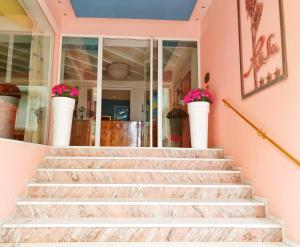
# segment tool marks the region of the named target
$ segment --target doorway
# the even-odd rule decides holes
[[[60,82],[72,83],[79,88],[80,96],[76,103],[76,109],[74,113],[71,141],[71,146],[106,146],[129,147],[190,147],[189,126],[188,116],[178,120],[172,113],[179,111],[186,115],[187,109],[183,102],[183,97],[189,90],[199,87],[199,41],[191,40],[184,41],[180,40],[112,38],[97,37],[62,37],[62,50],[61,59]]]
[[[150,112],[152,108],[150,105],[151,83],[150,73],[151,74],[151,40],[120,39],[104,38],[103,43],[102,74],[102,92],[101,139],[100,146],[113,146],[150,147],[150,123],[151,125]]]

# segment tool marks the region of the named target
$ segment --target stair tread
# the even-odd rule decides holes
[[[22,243],[18,243],[18,247],[41,247],[39,246],[48,247],[86,247],[143,247],[288,247],[288,245],[281,243],[248,243],[232,242],[234,243],[225,242],[219,243],[221,242],[182,242],[178,243],[174,242],[173,243],[153,242],[149,243],[145,242],[135,243],[129,242],[131,243],[121,242],[111,242],[99,243],[78,242],[76,243],[26,243],[28,244]],[[13,244],[2,244],[3,247],[11,247],[16,246]]]
[[[16,205],[45,205],[49,204],[56,205],[108,205],[106,204],[113,205],[242,205],[247,205],[264,206],[264,203],[256,200],[246,200],[248,199],[240,200],[208,200],[186,199],[146,199],[124,198],[88,198],[84,199],[76,198],[65,199],[55,198],[23,198],[18,201]]]
[[[240,173],[240,171],[238,170],[193,170],[185,169],[187,170],[179,169],[155,169],[157,168],[151,169],[129,169],[131,168],[125,169],[117,169],[111,168],[113,169],[89,168],[39,168],[38,171],[43,172],[47,171],[60,172],[144,172],[144,173],[148,172],[171,173],[223,173],[227,174],[234,173]]]
[[[224,219],[216,218],[144,218],[66,218],[16,218],[2,224],[2,228],[18,228],[47,227],[65,227],[69,228],[88,227],[113,227],[111,228],[120,227],[118,228],[131,227],[135,228],[139,227],[143,228],[156,227],[172,227],[177,228],[186,227],[209,228],[226,228],[230,227],[239,228],[272,228],[277,229],[282,227],[280,224],[268,219],[262,218],[226,218]]]
[[[112,159],[119,160],[166,160],[193,161],[232,161],[232,159],[228,158],[205,158],[181,157],[175,158],[177,157],[151,157],[143,156],[145,157],[123,156],[66,156],[52,155],[48,155],[44,157],[46,158],[44,159],[77,159],[82,160],[80,159],[91,160],[108,160]]]
[[[192,184],[186,183],[182,184],[176,183],[178,184],[170,183],[53,183],[49,182],[45,183],[39,182],[33,182],[28,184],[29,187],[60,187],[113,187],[160,187],[189,188],[197,188],[206,187],[211,188],[222,187],[233,188],[238,187],[251,188],[252,186],[248,184],[241,184],[225,183],[203,184]]]
[[[225,149],[223,148],[216,147],[208,148],[204,148],[206,149],[200,148],[180,147],[164,147],[160,148],[154,147],[119,147],[103,146],[99,147],[93,146],[79,146],[81,147],[75,146],[52,146],[51,151],[61,150],[66,149],[79,150],[83,150],[87,149],[92,150],[127,150],[125,149],[141,151],[144,150],[164,150],[166,151],[171,150],[190,151],[200,151],[215,150],[219,150],[223,151]]]

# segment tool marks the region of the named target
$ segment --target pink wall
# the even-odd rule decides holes
[[[0,138],[0,155],[1,159],[0,166],[0,220],[2,220],[12,214],[14,210],[15,206],[15,201],[18,196],[23,195],[27,184],[29,179],[33,177],[36,171],[37,167],[42,160],[45,155],[49,150],[49,146],[38,145],[22,142],[3,139]]]
[[[256,133],[231,111],[223,106],[221,99],[226,98],[243,113],[298,158],[300,158],[300,151],[298,141],[300,134],[300,109],[299,105],[300,99],[300,72],[299,55],[300,33],[299,19],[300,13],[300,1],[290,0],[284,1],[284,8],[286,32],[289,79],[279,83],[245,100],[241,100],[240,85],[239,52],[237,11],[237,0],[232,0],[221,1],[215,0],[202,24],[201,53],[202,73],[211,72],[211,88],[216,97],[216,101],[212,108],[210,127],[210,143],[214,146],[224,146],[227,153],[233,154],[236,165],[241,166],[245,180],[253,182],[255,195],[267,198],[269,203],[269,214],[282,219],[285,223],[287,236],[291,240],[300,242],[300,167],[297,167],[267,142],[259,138]]]
[[[99,35],[114,36],[149,37],[167,37],[174,38],[178,37],[183,38],[199,38],[200,33],[199,31],[200,21],[181,22],[183,21],[166,21],[132,20],[111,20],[105,19],[101,20],[97,19],[81,19],[71,17],[73,16],[64,18],[62,29],[62,33],[67,34]],[[64,23],[68,23],[65,26]]]

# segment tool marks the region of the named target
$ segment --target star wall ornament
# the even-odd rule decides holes
[[[267,78],[266,76],[267,82],[271,82],[272,80],[272,75],[269,71]]]
[[[265,81],[266,80],[262,77],[261,76],[259,83],[261,87],[264,85]]]
[[[281,72],[280,68],[277,67],[275,73],[274,72],[275,76],[276,79],[280,77],[281,73]]]

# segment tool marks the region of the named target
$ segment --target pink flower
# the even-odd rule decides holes
[[[204,89],[194,89],[192,90],[186,94],[184,98],[184,102],[187,104],[192,102],[203,101],[207,102],[212,103],[213,100],[211,99],[213,98],[211,94],[208,90]]]
[[[77,88],[73,87],[75,88],[71,88],[70,95],[72,97],[78,97],[79,96],[79,92]]]
[[[52,95],[55,97],[64,97],[77,98],[79,95],[79,90],[74,86],[73,86],[66,84],[58,84],[60,85],[53,86],[52,91]]]

